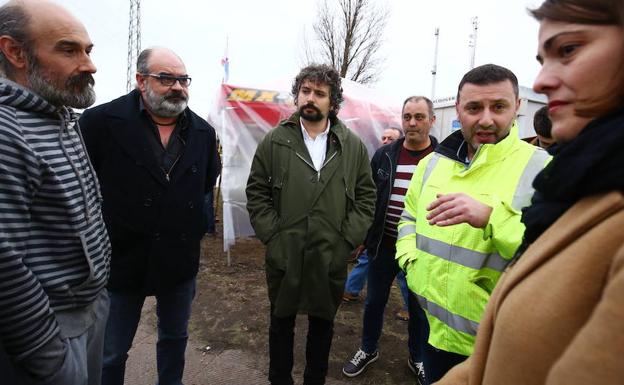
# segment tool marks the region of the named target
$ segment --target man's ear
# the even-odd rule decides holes
[[[138,73],[137,72],[135,76],[137,87],[140,90],[138,91],[144,92],[145,90],[145,83],[147,79],[147,78]]]
[[[12,66],[19,70],[25,69],[28,64],[27,57],[26,53],[22,44],[18,43],[15,39],[11,37],[3,34],[0,38],[0,50]]]

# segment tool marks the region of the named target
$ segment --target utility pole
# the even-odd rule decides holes
[[[435,97],[436,78],[437,72],[438,48],[439,38],[439,28],[437,27],[436,26],[434,34],[435,38],[435,44],[434,59],[433,66],[431,71],[432,75],[431,101],[432,100],[433,101]]]
[[[470,63],[470,69],[473,69],[475,65],[476,48],[477,44],[478,21],[478,17],[476,16],[472,18],[471,19],[473,31],[470,35],[469,46],[471,48]]]
[[[127,85],[126,83],[127,92],[131,91],[135,73],[135,67],[136,61],[141,51],[141,27],[140,4],[140,0],[130,0],[129,22],[128,35],[128,46],[127,69]]]

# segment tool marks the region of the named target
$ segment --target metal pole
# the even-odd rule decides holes
[[[469,46],[471,49],[470,65],[470,69],[474,68],[475,64],[476,49],[477,43],[478,21],[478,17],[476,16],[472,18],[471,19],[473,30],[472,34],[470,35],[470,39]]]
[[[135,72],[135,68],[134,66],[141,49],[141,29],[140,6],[140,0],[130,0],[130,2],[128,36],[127,67],[127,77],[126,88],[128,93],[131,90]]]
[[[222,149],[226,148],[224,147],[224,141],[227,136],[225,125],[226,123],[226,107],[222,107],[220,115],[221,121],[221,133],[220,144]],[[223,228],[223,232],[222,236],[224,247],[226,242],[226,218],[230,218],[230,216],[226,215],[225,206],[225,200],[223,200],[222,205],[222,214],[221,219]],[[227,267],[231,266],[231,257],[230,246],[229,243],[227,247],[226,263]],[[221,174],[219,177],[219,185],[220,187],[223,178],[223,174],[225,167],[223,167],[223,158],[224,160],[223,153],[221,154],[222,164]],[[221,189],[219,187],[219,192]]]
[[[432,72],[432,81],[431,96],[431,100],[433,101],[435,97],[436,78],[437,72],[438,48],[439,40],[439,28],[437,27],[436,26],[434,34],[435,38],[435,43],[434,60],[432,69],[431,74]]]

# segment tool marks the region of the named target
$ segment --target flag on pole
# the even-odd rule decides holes
[[[222,82],[224,84],[228,82],[229,76],[229,59],[226,55],[221,61],[221,65],[223,66],[224,72],[224,76]]]
[[[222,80],[223,84],[227,83],[229,79],[229,59],[228,54],[229,36],[227,36],[226,39],[226,44],[224,54],[222,59],[221,60],[221,65],[223,66],[224,72],[224,76]]]

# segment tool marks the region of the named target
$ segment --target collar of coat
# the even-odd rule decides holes
[[[381,153],[386,152],[397,160],[403,146],[405,140],[404,136],[400,138],[379,148],[377,151]],[[434,136],[430,135],[429,136],[431,142],[431,146],[435,150],[439,144],[437,140]],[[419,151],[425,151],[427,148]]]
[[[303,143],[303,136],[301,132],[300,121],[300,113],[295,112],[287,119],[281,121],[279,125],[289,128],[291,129],[285,131],[288,137],[283,137],[276,133],[273,139],[280,142],[288,143],[288,140],[293,137],[300,138]],[[329,135],[335,137],[338,141],[341,148],[342,148],[348,133],[348,129],[341,120],[335,117],[333,118],[330,117],[330,122]]]
[[[123,119],[137,119],[142,118],[143,114],[147,115],[146,111],[142,110],[141,105],[142,102],[140,90],[135,89],[126,94],[106,104],[107,105],[106,113],[110,116]],[[203,124],[198,116],[192,112],[188,106],[187,106],[179,118],[184,121],[185,128],[203,130],[207,129],[205,122]]]
[[[519,143],[529,145],[528,143],[522,142],[518,135],[518,127],[516,122],[514,122],[507,136],[502,140],[494,144],[484,144],[480,146],[470,162],[466,164],[467,146],[461,130],[457,130],[451,134],[436,147],[435,151],[443,156],[461,163],[465,164],[470,167],[480,164],[500,161],[512,153]]]

